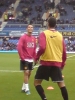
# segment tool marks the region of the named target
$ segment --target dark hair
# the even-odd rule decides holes
[[[52,17],[51,16],[48,20],[48,25],[51,29],[52,28],[56,26],[56,18]]]
[[[33,25],[32,26],[34,25],[29,23],[27,26],[28,27],[29,25]]]

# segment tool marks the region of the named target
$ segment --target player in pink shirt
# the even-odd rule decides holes
[[[36,40],[34,36],[32,36],[33,28],[33,24],[32,26],[31,24],[27,26],[27,33],[20,37],[17,47],[18,52],[20,59],[20,69],[23,70],[24,70],[24,80],[22,88],[22,92],[23,90],[28,96],[30,93],[28,81],[30,77],[31,73],[31,71],[33,68],[33,62],[35,58],[36,54]]]

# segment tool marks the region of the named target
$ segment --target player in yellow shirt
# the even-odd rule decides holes
[[[56,30],[55,29],[56,23],[56,19],[54,17],[50,17],[48,20],[48,29],[41,33],[40,32],[39,39],[39,51],[37,52],[36,61],[37,62],[40,58],[40,66],[38,68],[35,76],[34,85],[38,93],[42,99],[43,100],[47,100],[46,96],[45,95],[43,87],[41,85],[42,81],[45,80],[49,81],[49,79],[50,77],[52,81],[57,83],[61,91],[61,92],[63,99],[64,100],[68,100],[68,94],[64,81],[63,81],[61,69],[63,69],[66,61],[66,52],[65,45],[62,34]]]

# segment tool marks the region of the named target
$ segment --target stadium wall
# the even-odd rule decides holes
[[[7,32],[3,31],[1,32],[0,33],[0,37],[5,37],[3,36],[10,37],[19,37],[25,33],[26,32],[20,31],[9,31],[11,32],[5,31]],[[60,32],[63,36],[64,37],[73,37],[74,39],[75,35],[75,32],[74,31],[70,31],[66,30],[66,31],[59,30]],[[17,53],[17,50],[7,50],[9,51],[4,50],[0,50],[0,53]],[[33,35],[37,37],[41,31],[44,31],[40,29],[37,33],[36,31],[32,33],[34,34]],[[67,51],[67,53],[75,53],[75,51]]]

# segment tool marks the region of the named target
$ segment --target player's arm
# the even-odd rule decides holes
[[[64,38],[62,42],[63,44],[63,49],[62,60],[62,64],[61,68],[63,69],[66,61],[67,56],[66,55],[66,47],[64,42]]]
[[[40,33],[38,41],[39,45],[39,49],[36,56],[36,60],[39,60],[40,56],[44,53],[46,46],[46,38],[44,33],[42,33],[44,32]]]
[[[35,40],[34,43],[35,41],[34,46],[34,50],[33,54],[34,62],[36,58],[36,38]]]
[[[21,60],[24,60],[23,51],[23,39],[24,41],[23,37],[23,35],[19,40],[17,47],[18,53],[20,57]]]

